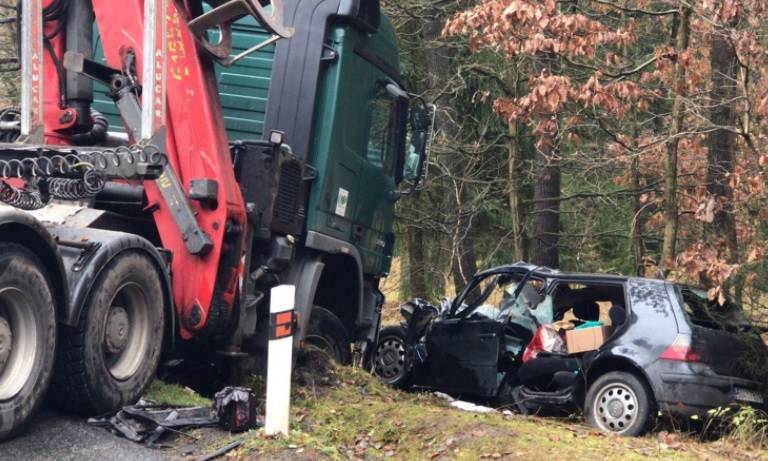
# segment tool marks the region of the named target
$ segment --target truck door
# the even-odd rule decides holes
[[[353,242],[358,248],[367,268],[376,274],[387,270],[392,249],[392,223],[394,219],[394,207],[390,195],[395,189],[396,170],[401,169],[400,140],[405,123],[402,119],[408,104],[386,89],[386,84],[393,85],[383,79],[372,79],[373,83],[367,103],[367,142],[365,147],[358,191],[361,199],[358,204],[352,231]],[[374,77],[377,72],[371,68]]]

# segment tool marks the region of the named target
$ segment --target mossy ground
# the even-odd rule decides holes
[[[604,435],[586,426],[578,419],[556,419],[514,415],[469,413],[451,408],[447,402],[431,394],[394,391],[363,371],[331,366],[321,372],[297,370],[294,380],[291,435],[287,437],[267,438],[261,430],[212,438],[207,450],[241,439],[244,445],[228,455],[230,459],[330,460],[343,459],[392,459],[415,460],[446,459],[466,460],[487,459],[531,460],[638,459],[654,458],[671,459],[768,459],[768,453],[739,447],[724,440],[706,443],[698,442],[696,438],[662,432],[642,438],[623,438]],[[177,386],[154,385],[149,395],[158,399],[167,398],[175,403],[186,401],[188,391]]]

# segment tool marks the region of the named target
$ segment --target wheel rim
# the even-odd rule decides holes
[[[111,375],[118,380],[126,380],[133,376],[139,369],[149,347],[150,336],[149,306],[145,293],[137,283],[129,282],[120,287],[113,298],[107,311],[104,321],[103,353],[106,366]]]
[[[603,430],[615,433],[623,433],[633,426],[638,417],[638,400],[634,391],[628,386],[621,383],[612,383],[605,386],[598,394],[593,406],[593,413],[598,426]]]
[[[325,354],[330,358],[340,363],[343,361],[342,353],[335,341],[320,335],[315,335],[307,334],[304,339],[305,346],[309,349],[319,351]]]
[[[32,374],[37,356],[38,342],[38,320],[35,316],[33,304],[29,297],[17,288],[5,288],[0,291],[0,401],[11,399],[20,392]]]
[[[376,374],[387,382],[395,382],[406,372],[406,357],[405,345],[401,339],[393,337],[389,337],[380,341],[375,354],[374,370]]]

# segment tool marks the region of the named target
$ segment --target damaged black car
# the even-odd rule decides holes
[[[765,406],[765,372],[768,367],[768,350],[760,335],[761,331],[751,323],[736,304],[710,302],[705,291],[667,281],[598,274],[568,273],[518,262],[479,273],[455,299],[436,307],[422,300],[412,300],[401,307],[403,323],[382,329],[372,363],[375,374],[393,386],[436,390],[467,398],[491,401],[526,413],[582,411],[590,424],[604,431],[624,435],[640,435],[648,431],[659,412],[680,416],[701,415],[716,407],[737,403]]]

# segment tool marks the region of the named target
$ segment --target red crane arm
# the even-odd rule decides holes
[[[165,68],[157,71],[165,73],[167,110],[165,117],[166,137],[165,149],[170,165],[193,211],[198,226],[214,243],[206,254],[192,254],[186,244],[184,234],[172,211],[173,204],[160,192],[165,178],[144,181],[149,204],[163,247],[172,252],[172,272],[175,307],[180,319],[180,331],[183,338],[189,338],[206,325],[206,320],[213,305],[229,310],[234,306],[241,266],[245,229],[247,224],[245,206],[235,177],[212,64],[210,60],[198,53],[197,44],[187,25],[185,12],[179,12],[174,1],[168,0],[165,26],[167,33]],[[108,65],[117,69],[123,68],[123,56],[130,50],[134,53],[138,77],[143,73],[144,5],[143,0],[92,0],[95,16]],[[215,207],[187,198],[192,182],[199,180],[214,181],[218,189]],[[58,96],[58,78],[54,67],[47,60],[44,71],[44,95],[47,108],[52,106]],[[62,139],[56,130],[60,128],[45,116],[46,140]],[[156,114],[161,114],[161,104],[152,103],[158,107]],[[163,78],[156,78],[157,86],[162,84]],[[162,58],[155,65],[162,68]],[[154,92],[144,92],[163,94],[156,87]]]

